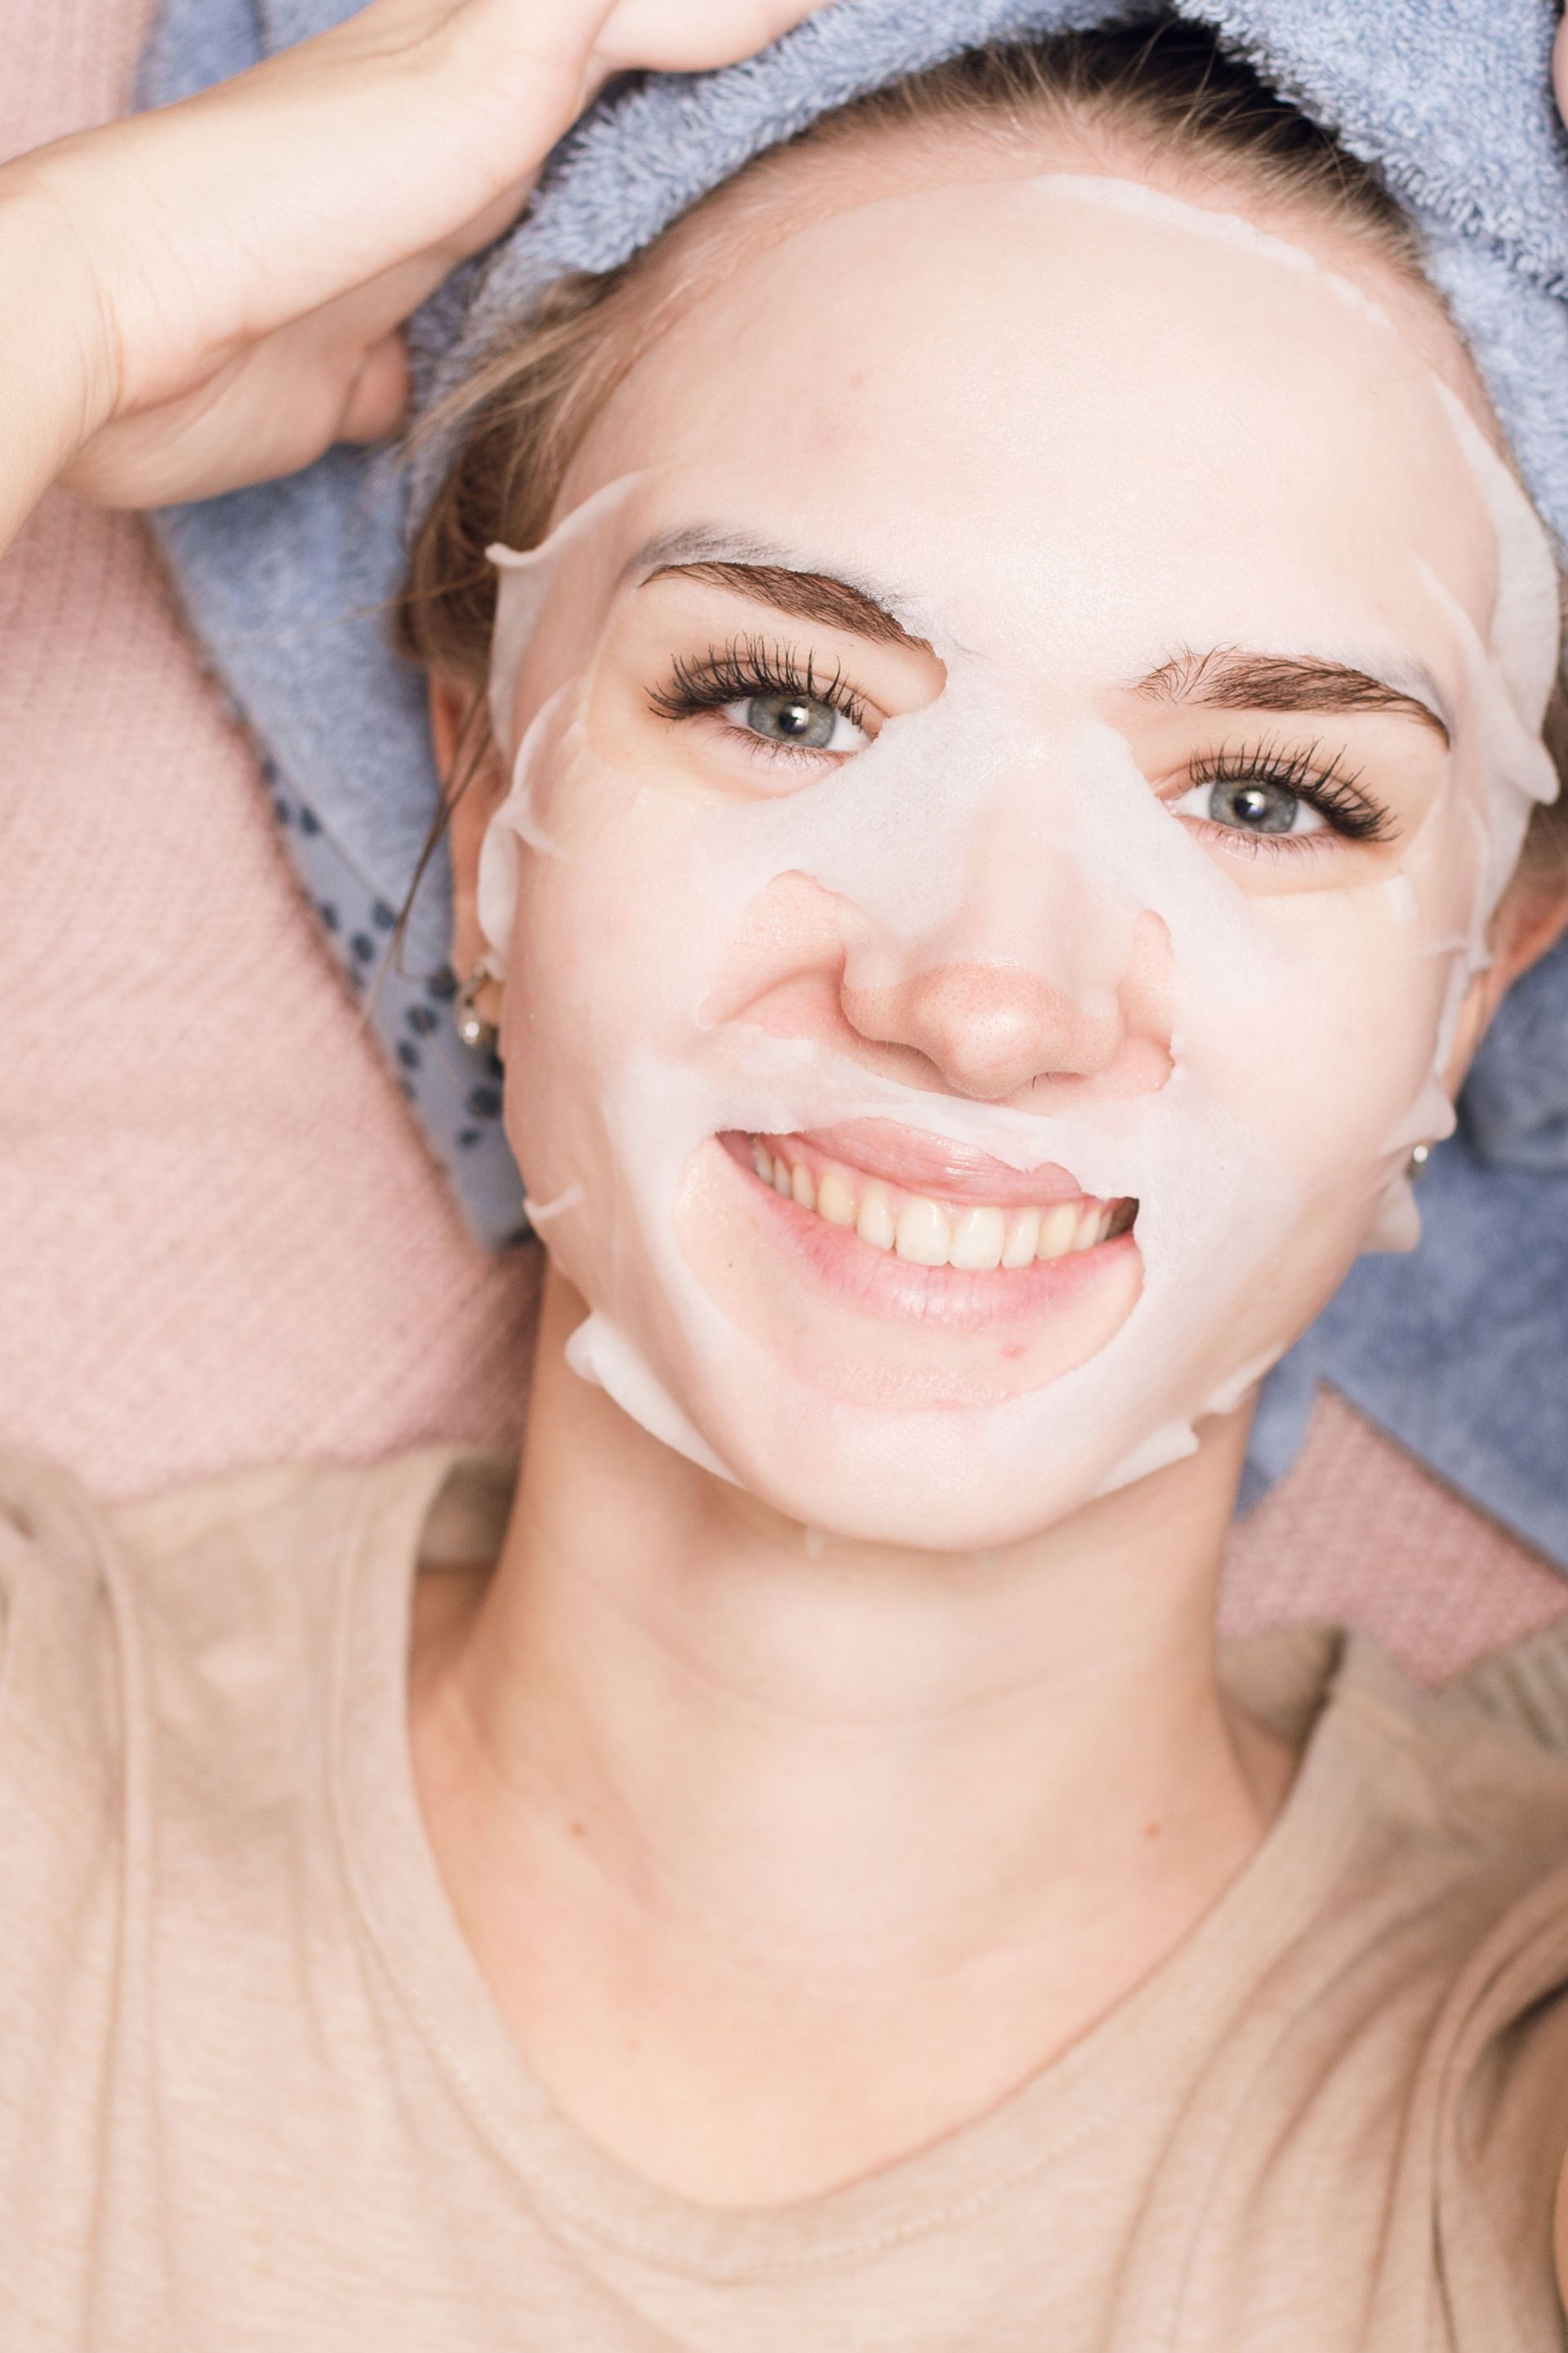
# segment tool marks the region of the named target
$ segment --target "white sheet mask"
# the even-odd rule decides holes
[[[693,421],[689,441],[604,483],[526,556],[501,551],[491,711],[513,777],[480,860],[479,920],[498,959],[510,951],[521,889],[542,995],[555,923],[569,950],[596,916],[595,875],[617,940],[627,844],[652,825],[668,864],[646,879],[671,902],[642,992],[585,945],[560,1039],[533,1049],[527,1010],[509,1050],[509,1118],[530,1183],[545,1183],[545,1240],[592,1304],[569,1358],[660,1440],[826,1529],[939,1545],[984,1545],[1025,1533],[1193,1448],[1195,1421],[1237,1404],[1295,1336],[1359,1244],[1415,1240],[1405,1156],[1453,1124],[1441,1069],[1533,805],[1556,790],[1539,730],[1557,657],[1556,578],[1545,533],[1477,427],[1365,293],[1279,237],[1130,182],[1053,175],[889,197],[800,231],[729,290],[726,352],[747,351],[766,320],[812,315],[813,286],[848,287],[859,326],[899,256],[922,259],[929,287],[956,248],[1061,297],[1121,282],[1151,320],[1159,286],[1185,272],[1193,349],[1136,355],[1127,400],[1160,448],[1156,491],[1194,448],[1193,510],[1205,516],[1229,495],[1201,323],[1239,306],[1264,339],[1279,299],[1350,352],[1397,438],[1424,433],[1489,521],[1496,588],[1478,627],[1474,516],[1427,517],[1416,493],[1372,513],[1363,566],[1353,499],[1323,523],[1322,588],[1307,561],[1233,563],[1233,518],[1214,511],[1212,541],[1122,485],[1108,427],[1103,554],[1089,510],[1047,545],[976,509],[972,533],[925,524],[917,479],[906,529],[873,480],[857,512],[856,388],[876,374],[877,316],[863,327],[869,361],[832,378],[810,476],[797,448]],[[807,1132],[872,1118],[956,1141],[1020,1171],[1057,1164],[1089,1195],[1137,1198],[1140,1279],[1085,1360],[1031,1384],[1026,1347],[953,1348],[966,1368],[947,1391],[939,1343],[924,1366],[900,1334],[885,1393],[871,1317],[837,1349],[831,1318],[789,1344],[692,1238],[741,1175],[712,1138]],[[843,764],[784,789],[679,792],[616,756],[595,715],[605,643],[645,573],[626,567],[649,536],[731,516],[742,533],[795,539],[805,512],[880,575],[901,558],[902,618],[935,649],[946,684]],[[1412,633],[1445,655],[1453,746],[1445,782],[1392,856],[1331,886],[1259,888],[1173,814],[1103,707],[1108,691],[1188,649],[1231,646],[1407,674]],[[766,909],[801,891],[837,927],[845,992],[868,1004],[947,969],[1035,976],[1045,1001],[1100,1025],[1125,1020],[1142,956],[1169,1063],[1163,1083],[1056,1086],[1050,1109],[914,1082],[825,1022],[755,1015],[734,975],[768,959]],[[942,344],[972,365],[977,448],[1007,438],[1037,325],[998,305],[994,335],[963,332],[973,295],[955,270],[957,322]],[[1115,322],[1041,381],[1086,445],[1095,430]],[[1241,395],[1236,501],[1257,538],[1269,466],[1269,402]],[[533,1053],[592,1075],[546,1116]],[[1338,456],[1375,485],[1379,449],[1362,450],[1347,407]],[[932,438],[963,406],[945,384],[931,391]],[[822,328],[829,350],[850,338],[835,311]],[[809,394],[785,386],[785,412],[805,415]]]

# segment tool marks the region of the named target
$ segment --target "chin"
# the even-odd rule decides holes
[[[1136,1201],[1087,1197],[1066,1171],[930,1166],[913,1166],[907,1137],[868,1134],[712,1137],[691,1157],[673,1226],[623,1299],[629,1344],[595,1372],[633,1418],[700,1464],[721,1468],[758,1499],[804,1526],[864,1541],[944,1552],[985,1549],[1032,1535],[1087,1503],[1125,1454],[1125,1414],[1097,1412],[1100,1443],[1089,1442],[1072,1401],[1073,1376],[1100,1358],[1131,1317],[1143,1289]]]
[[[941,1554],[982,1551],[1020,1542],[1073,1514],[1115,1479],[1121,1460],[1137,1451],[1139,1433],[1120,1433],[1105,1447],[1091,1449],[1079,1440],[1070,1413],[1056,1414],[1044,1398],[1016,1401],[1011,1408],[890,1412],[849,1409],[828,1398],[752,1385],[749,1380],[699,1401],[705,1437],[737,1483],[787,1518],[830,1535]],[[1041,1443],[1032,1445],[1028,1430],[1038,1419]]]

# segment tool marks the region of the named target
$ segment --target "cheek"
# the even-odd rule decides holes
[[[602,1115],[608,1088],[629,1059],[646,1050],[665,1057],[690,1044],[694,1014],[707,989],[710,928],[689,882],[684,823],[655,797],[620,789],[602,774],[575,779],[582,790],[541,789],[533,798],[542,834],[553,847],[526,849],[521,856],[501,1040],[507,1065],[507,1130],[531,1191],[547,1196],[569,1182],[606,1189],[615,1176]]]
[[[1404,876],[1357,889],[1275,901],[1266,917],[1277,955],[1268,976],[1228,1000],[1211,992],[1184,1007],[1178,1018],[1177,1050],[1213,1096],[1267,1139],[1298,1183],[1304,1227],[1353,1245],[1410,1143],[1409,1121],[1432,1080],[1454,964],[1453,951]]]
[[[548,985],[544,997],[566,1024],[616,1032],[643,1008],[649,1014],[692,986],[690,968],[706,931],[692,902],[690,844],[698,812],[675,791],[627,764],[608,763],[591,744],[580,716],[573,715],[529,770],[523,799],[531,837],[521,855],[514,961],[542,972]]]

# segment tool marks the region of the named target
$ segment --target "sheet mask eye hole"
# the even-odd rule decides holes
[[[1262,776],[1215,780],[1184,797],[1183,809],[1190,802],[1199,805],[1189,811],[1222,828],[1254,835],[1290,835],[1318,830],[1324,824],[1321,816],[1285,786]]]
[[[736,725],[767,744],[798,750],[843,752],[860,748],[868,739],[847,715],[818,697],[794,691],[776,691],[756,695],[729,706],[723,715]]]

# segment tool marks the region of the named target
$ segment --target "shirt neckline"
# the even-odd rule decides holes
[[[440,1877],[419,1807],[407,1729],[407,1671],[412,1599],[424,1521],[467,1451],[449,1447],[403,1457],[367,1474],[363,1504],[341,1559],[334,1607],[330,1773],[340,1855],[360,1919],[406,2013],[473,2126],[552,2220],[623,2254],[696,2278],[733,2282],[832,2267],[964,2221],[1106,2126],[1180,2056],[1211,2048],[1225,2018],[1315,1912],[1356,1831],[1377,1746],[1357,1736],[1392,1723],[1383,1708],[1352,1705],[1368,1645],[1342,1640],[1284,1806],[1250,1861],[1165,1959],[1100,2021],[983,2116],[847,2186],[803,2202],[737,2211],[702,2207],[646,2179],[594,2143],[560,2111],[531,2068],[464,1938]]]

